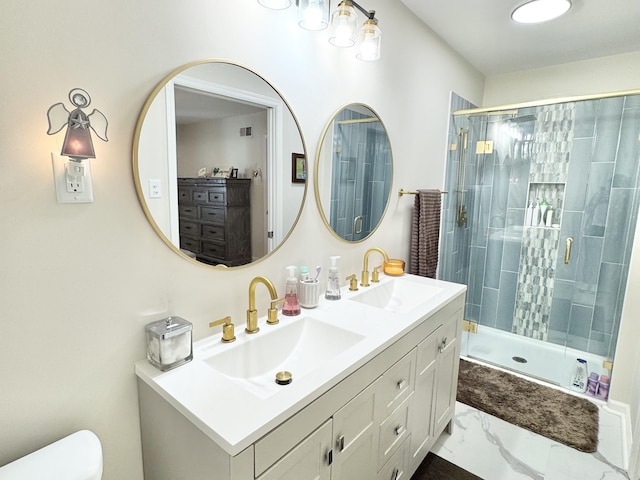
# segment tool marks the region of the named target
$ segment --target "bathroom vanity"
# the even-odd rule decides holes
[[[237,322],[237,342],[222,344],[218,333],[194,344],[194,361],[167,372],[160,372],[144,360],[135,365],[138,382],[144,467],[146,480],[173,480],[177,478],[231,480],[379,479],[384,480],[410,479],[439,435],[451,424],[455,405],[461,325],[466,286],[409,275],[381,278],[380,282],[354,292],[344,292],[341,301],[322,301],[316,309],[304,310],[299,317],[280,317],[279,325],[265,325],[265,318],[260,319],[260,332],[250,336],[243,331],[245,322]],[[293,383],[278,386],[274,377],[281,370],[291,371]]]

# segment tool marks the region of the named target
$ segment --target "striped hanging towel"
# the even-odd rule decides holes
[[[410,250],[410,273],[431,278],[436,278],[439,249],[439,238],[441,207],[441,190],[418,190],[415,200],[412,222],[412,226]]]

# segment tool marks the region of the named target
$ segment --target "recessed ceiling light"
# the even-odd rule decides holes
[[[532,0],[517,7],[512,13],[511,18],[518,23],[541,23],[559,17],[568,11],[571,6],[571,0]]]

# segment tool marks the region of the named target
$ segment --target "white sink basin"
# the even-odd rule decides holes
[[[268,326],[263,326],[257,334],[220,352],[203,359],[205,364],[261,398],[266,398],[288,387],[274,383],[276,373],[284,370],[292,374],[293,382],[310,374],[334,357],[345,351],[360,341],[364,336],[310,317],[302,317],[287,325],[277,327],[270,331]],[[292,321],[281,318],[281,322]]]
[[[350,298],[350,300],[358,302],[394,313],[405,313],[428,301],[435,296],[442,292],[443,288],[423,284],[408,280],[396,278],[389,282],[374,286],[368,287],[360,287],[366,290]]]

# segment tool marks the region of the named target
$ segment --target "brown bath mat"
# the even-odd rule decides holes
[[[482,480],[481,478],[465,470],[430,452],[429,453],[410,480]]]
[[[589,401],[537,383],[529,381],[503,371],[461,359],[457,393],[457,400],[506,421],[581,451],[591,453],[597,451],[599,411],[596,405]]]

